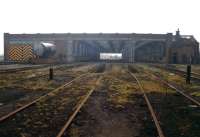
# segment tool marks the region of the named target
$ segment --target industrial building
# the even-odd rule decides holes
[[[194,64],[199,62],[199,44],[195,38],[191,35],[180,35],[179,29],[174,36],[172,33],[162,34],[155,34],[117,33],[68,33],[60,34],[62,33],[44,34],[14,34],[4,33],[4,57],[5,61],[24,62],[47,63],[62,63],[67,62],[90,61],[100,61],[100,53],[114,53],[121,54],[122,58],[119,60],[122,62],[138,62],[161,63],[192,63]]]

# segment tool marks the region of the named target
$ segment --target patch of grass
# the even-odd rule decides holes
[[[191,95],[195,96],[200,97],[200,92],[199,91],[191,93]]]
[[[107,83],[108,84],[108,88],[109,96],[108,101],[116,105],[116,107],[121,107],[121,105],[125,105],[124,104],[132,102],[134,100],[130,99],[130,97],[131,95],[135,93],[133,92],[137,90],[137,85],[126,81],[120,80],[120,79],[108,76],[109,77],[106,77],[103,81]]]
[[[73,137],[80,137],[80,132],[78,128],[74,127],[70,129],[70,131],[69,135]]]
[[[148,80],[150,81],[143,80],[139,81],[141,82],[143,87],[145,91],[145,92],[149,93],[147,92],[155,92],[166,93],[169,92],[167,93],[171,92],[175,92],[164,85],[154,81]]]
[[[35,91],[44,91],[53,90],[55,87],[54,83],[52,81],[44,80],[40,80],[36,81],[27,81],[24,83],[20,85],[19,84],[15,84],[12,86],[17,87],[19,87],[25,89],[29,89]]]

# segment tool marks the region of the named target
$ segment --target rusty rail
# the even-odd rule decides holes
[[[21,80],[16,80],[10,84],[14,84],[18,82],[22,82],[28,80],[34,79],[37,78],[46,77],[50,74],[44,74],[40,75],[27,78],[19,79]],[[55,70],[59,69],[58,70],[60,69],[64,67],[67,67],[68,69],[72,67],[79,66],[81,66],[81,64],[75,64],[77,65],[72,66],[74,65],[66,66],[59,65],[54,67],[54,69],[57,69]],[[11,86],[3,86],[3,88],[8,88]],[[46,68],[48,69],[48,65]],[[45,67],[44,66],[44,68],[45,68]],[[38,69],[39,69],[39,68],[38,67]]]
[[[199,106],[200,106],[200,102],[196,100],[190,96],[185,93],[183,92],[185,91],[182,91],[177,88],[173,85],[166,81],[153,74],[148,74],[154,76],[152,77],[153,79],[158,81],[161,82],[166,85],[172,89],[174,89],[174,90],[182,95],[188,99],[195,104]]]
[[[182,70],[175,69],[169,68],[165,68],[169,71],[171,71],[175,73],[183,76],[184,77],[185,77],[187,72],[186,72]],[[191,71],[192,77],[191,75],[191,79],[200,81],[200,77],[199,74],[192,72]],[[165,69],[164,67],[163,69]]]
[[[6,69],[0,70],[0,74],[9,73],[14,73],[24,71],[32,70],[37,69],[47,68],[50,66],[48,65],[45,65],[41,66],[32,66],[28,67],[16,68],[8,69],[4,70]]]
[[[37,99],[36,99],[33,101],[15,110],[11,112],[6,115],[1,117],[0,119],[0,123],[4,121],[12,116],[13,116],[17,113],[23,110],[28,108],[36,103],[46,97],[50,94],[54,92],[56,92],[62,89],[67,86],[68,86],[76,80],[77,80],[83,77],[84,76],[89,74],[90,73],[87,73],[83,74],[75,78],[69,82],[66,83],[50,92],[42,96]]]
[[[137,78],[133,73],[129,72],[134,79],[136,80],[138,85],[140,89],[143,94],[143,96],[147,104],[148,108],[150,112],[156,127],[159,137],[165,137],[163,133],[163,131],[156,116],[155,111],[154,111],[152,106],[148,98],[148,97],[145,92],[141,84]]]
[[[157,80],[155,81],[161,82],[169,87],[174,90],[188,99],[195,104],[199,106],[200,106],[200,102],[193,98],[189,95],[185,93],[184,92],[184,91],[177,88],[173,85],[163,79],[152,73],[151,74],[148,70],[148,72],[143,72],[151,76],[148,77],[151,79]],[[161,70],[163,68],[164,69],[162,66]]]
[[[57,135],[56,137],[62,137],[64,133],[70,125],[71,124],[73,120],[76,116],[85,103],[94,91],[96,87],[97,84],[101,81],[102,77],[101,75],[100,79],[99,77],[95,84],[92,88],[80,103],[79,105],[78,103],[78,105],[73,113],[69,118],[65,124]]]
[[[157,68],[166,70],[170,72],[170,71],[183,77],[185,77],[187,72],[183,70],[178,69],[170,67],[166,67],[157,65],[151,65],[153,64],[149,65],[149,66],[156,67]],[[198,81],[200,81],[200,74],[193,72],[191,72],[192,76],[191,74],[191,79]]]

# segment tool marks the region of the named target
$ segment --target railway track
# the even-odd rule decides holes
[[[48,137],[60,137],[68,135],[68,131],[71,125],[77,116],[84,105],[88,100],[95,90],[97,85],[102,81],[102,74],[105,68],[105,65],[100,65],[96,68],[95,73],[90,72],[83,74],[78,77],[54,90],[49,93],[44,95],[37,99],[0,118],[0,136],[7,137],[33,137],[37,136]],[[159,104],[159,102],[155,102],[149,97],[143,84],[141,80],[140,82],[139,75],[140,71],[134,68],[131,69],[129,68],[128,74],[131,74],[129,79],[133,78],[136,82],[142,94],[152,118],[156,128],[159,137],[167,137],[167,127],[162,123],[163,119],[161,119],[156,107],[154,107],[155,104]],[[170,83],[167,83],[158,77],[154,76],[150,73],[144,73],[149,75],[150,79],[159,81],[156,83],[162,83],[174,90],[176,90],[173,85],[170,87]],[[124,76],[119,76],[117,79],[120,81],[124,80],[128,80],[128,78]],[[190,100],[190,98],[186,97],[187,95],[182,95],[184,96],[189,100],[195,103],[195,101]],[[112,96],[116,98],[115,94],[117,95],[114,91]],[[199,106],[198,102],[197,100],[196,105]],[[178,93],[182,94],[179,90]],[[114,74],[117,76],[120,74]],[[145,107],[145,112],[147,109]],[[113,87],[114,89],[117,87]],[[177,107],[176,105],[173,106]],[[121,68],[124,69],[124,67]]]
[[[182,70],[171,68],[167,68],[167,70],[168,70],[175,73],[183,76],[184,77],[188,76],[187,75],[187,72]],[[199,74],[192,72],[191,71],[191,76],[192,74],[191,79],[198,81],[200,81],[200,74]]]
[[[35,80],[39,78],[48,77],[49,75],[49,68],[47,67],[46,69],[42,69],[40,72],[39,70],[33,73],[29,74],[31,76],[23,77],[27,74],[23,74],[17,75],[18,76],[13,75],[13,77],[17,80],[13,80],[13,81],[10,79],[7,81],[11,82],[11,86],[13,84],[17,84],[17,83],[31,80]],[[75,67],[81,66],[85,64],[76,64],[74,65],[70,65],[68,66],[64,65],[54,66],[54,74],[56,72],[55,71],[62,71],[64,68],[64,70],[69,69]],[[5,86],[2,87],[6,88],[9,88],[9,85]],[[55,74],[57,76],[61,75],[63,74]],[[2,75],[3,79],[5,78]],[[21,76],[21,75],[22,75],[22,79]],[[7,75],[6,77],[8,77]],[[19,78],[20,76],[20,80]]]
[[[68,82],[61,86],[48,93],[29,103],[28,103],[21,107],[13,111],[6,115],[1,117],[0,119],[0,123],[4,121],[14,115],[23,110],[28,108],[41,100],[46,97],[53,93],[58,91],[69,85],[76,80],[81,79],[79,78],[83,77],[89,73],[85,73],[87,74],[82,74],[82,75],[74,79],[69,82]]]
[[[151,74],[152,78],[158,82],[162,82],[164,84],[174,90],[178,93],[180,94],[192,102],[196,105],[200,107],[200,102],[192,97],[190,95],[186,94],[186,92],[179,89],[173,85],[166,81],[160,78],[160,77],[153,74]]]
[[[152,64],[149,66],[155,67],[169,71],[179,75],[183,77],[186,77],[187,76],[187,72],[182,70],[173,68],[174,67],[167,66],[153,65]],[[191,79],[196,81],[200,81],[200,74],[192,72],[191,73]]]
[[[78,116],[74,119],[72,123],[68,122],[66,124],[66,128],[63,129],[61,134],[56,137],[75,137],[80,136],[84,137],[93,136],[100,136],[104,137],[108,136],[112,137],[119,136],[144,136],[136,129],[140,129],[140,122],[144,122],[140,120],[147,116],[150,124],[152,124],[152,120],[148,112],[147,108],[139,105],[139,102],[145,103],[141,95],[134,87],[136,86],[136,82],[130,75],[130,74],[123,70],[127,68],[118,64],[110,65],[110,63],[107,67],[107,72],[104,76],[98,89],[94,92],[90,98],[84,106]],[[155,133],[154,128],[151,134]],[[146,131],[144,134],[146,135]],[[133,89],[134,91],[130,90]]]
[[[51,121],[43,121],[43,119],[47,120],[49,116],[55,122],[54,124],[57,123],[56,132],[58,129],[62,124],[68,115],[67,112],[70,114],[71,113],[69,108],[73,109],[72,108],[78,104],[75,103],[79,100],[81,105],[77,105],[79,106],[74,110],[76,110],[76,114],[72,114],[72,117],[76,115],[80,109],[81,107],[90,95],[94,90],[96,86],[88,87],[92,85],[91,84],[83,89],[79,89],[85,84],[82,84],[88,81],[88,82],[95,79],[96,76],[91,77],[89,73],[86,73],[75,79],[65,84],[51,92],[39,98],[8,114],[0,118],[0,128],[1,126],[0,135],[6,136],[8,133],[10,137],[14,136],[18,136],[18,128],[20,127],[24,129],[20,130],[21,135],[27,136],[25,135],[28,134],[28,129],[30,129],[29,125],[25,122],[21,121],[22,119],[26,117],[26,121],[28,119],[34,119],[30,121],[29,122],[30,126],[34,127],[34,129],[35,130],[30,133],[30,135],[35,136],[43,134],[42,136],[55,136],[55,128],[54,130],[54,134],[52,131],[51,134],[45,134],[47,126],[50,130],[52,125]],[[13,129],[13,133],[9,134],[9,133],[9,129],[5,128],[9,125],[10,126],[8,127]],[[43,133],[38,133],[42,130],[40,129],[44,129]],[[37,109],[41,107],[44,108],[44,113],[42,109]],[[80,80],[83,82],[77,82],[77,80]],[[69,96],[71,101],[67,101],[69,98]],[[84,98],[83,101],[80,101],[82,99],[80,98]],[[74,93],[71,91],[69,91],[73,89]],[[64,93],[63,90],[67,90]],[[88,94],[86,94],[88,90],[89,90]],[[58,120],[61,123],[58,123],[57,124]],[[8,121],[11,124],[7,124]],[[39,126],[40,127],[35,127],[34,126]],[[81,80],[82,79],[86,79],[85,80]],[[84,90],[85,94],[82,90]],[[22,118],[18,118],[18,116],[20,117]],[[85,78],[88,77],[89,75],[89,78]],[[71,96],[74,95],[74,97]],[[77,86],[75,85],[78,84]],[[57,104],[59,103],[60,105]]]
[[[168,82],[160,77],[161,76],[148,72],[150,71],[146,71],[143,73],[146,73],[149,77],[150,78],[158,82],[160,82],[164,84],[170,88],[174,90],[178,93],[180,94],[189,100],[193,103],[198,106],[200,106],[200,102],[191,96],[186,93],[186,90],[185,92],[182,88],[182,90],[178,89],[178,87],[177,87],[169,82]]]
[[[36,66],[31,67],[15,68],[14,69],[0,70],[0,74],[6,74],[17,73],[26,71],[35,70],[37,71],[35,72],[40,71],[42,71],[40,70],[41,68],[43,72],[44,71],[50,70],[48,69],[51,67],[57,70],[60,70],[64,68],[71,68],[80,66],[85,65],[87,64],[83,63],[76,63],[78,64],[61,65],[60,64],[56,65],[46,65],[40,66],[34,67]]]
[[[49,65],[45,65],[41,66],[36,66],[38,67],[34,66],[30,67],[16,68],[3,70],[0,70],[0,74],[9,73],[13,73],[23,71],[31,70],[45,68],[51,66]]]
[[[36,99],[40,96],[52,91],[52,89],[55,89],[69,81],[70,81],[75,78],[84,73],[86,73],[85,71],[81,72],[74,73],[73,71],[66,71],[68,72],[63,74],[63,70],[62,72],[61,70],[62,74],[58,73],[57,72],[54,76],[54,80],[52,81],[47,81],[49,80],[44,77],[49,76],[44,74],[44,75],[37,77],[32,78],[30,79],[34,82],[30,82],[29,79],[22,80],[18,80],[14,83],[13,81],[13,84],[2,87],[1,97],[2,99],[0,103],[4,104],[0,106],[0,117],[5,114],[18,108],[31,101]],[[94,73],[92,72],[97,72],[99,67],[95,65],[96,66],[90,66],[92,71],[89,70],[89,72]],[[44,83],[44,82],[48,84],[42,84],[40,87],[40,83]],[[22,81],[26,81],[23,83],[22,85]],[[42,79],[38,80],[39,77]],[[96,68],[97,70],[94,69]],[[50,87],[52,88],[47,88]]]
[[[24,73],[17,73],[13,74],[13,73],[10,75],[6,74],[2,74],[1,80],[7,80],[9,83],[14,84],[20,82],[31,80],[33,79],[34,80],[38,78],[44,77],[48,76],[48,69],[49,69],[47,66],[46,68],[42,68],[41,70],[39,69],[34,72]],[[62,67],[60,66],[56,66],[55,68],[56,70],[60,68],[58,67]],[[8,85],[4,87],[9,87]]]
[[[165,137],[163,133],[163,131],[160,125],[160,123],[152,106],[150,101],[143,88],[139,80],[138,79],[134,74],[129,71],[130,75],[136,80],[141,92],[142,92],[144,98],[149,110],[155,124],[158,134],[159,137]]]
[[[155,115],[151,117],[156,117],[157,115],[157,120],[154,120],[154,123],[158,123],[156,125],[158,133],[161,132],[158,136],[166,136],[175,137],[179,136],[188,137],[188,136],[195,137],[199,135],[198,130],[199,129],[194,126],[196,126],[200,123],[198,114],[199,112],[200,102],[187,94],[185,92],[178,89],[174,86],[166,81],[165,81],[158,76],[154,75],[149,72],[144,71],[140,73],[146,74],[146,80],[152,81],[153,82],[158,83],[162,86],[165,86],[172,90],[170,93],[165,93],[166,91],[164,93],[160,92],[163,94],[158,94],[158,92],[154,91],[150,92],[146,96],[144,92],[144,97],[150,104],[149,110],[152,111]],[[141,81],[137,80],[138,84],[139,83]],[[142,88],[141,83],[140,85],[140,89]],[[180,94],[177,97],[176,93]],[[185,130],[185,127],[187,127],[187,130]],[[138,78],[133,75],[133,77]],[[148,90],[148,87],[144,87],[147,88]]]
[[[76,116],[85,103],[94,91],[96,87],[96,84],[97,86],[100,81],[101,81],[102,77],[102,76],[99,78],[98,79],[94,86],[90,89],[88,93],[80,102],[77,106],[76,108],[69,118],[59,132],[56,136],[57,137],[62,137],[66,131],[69,127],[73,120]]]

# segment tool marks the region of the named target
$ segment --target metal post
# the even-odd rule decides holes
[[[52,80],[53,78],[53,68],[50,68],[49,71],[49,80]]]
[[[190,84],[191,76],[191,65],[187,65],[187,71],[186,80],[186,84]]]

